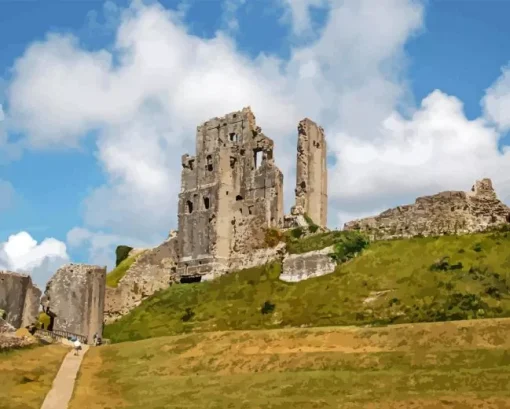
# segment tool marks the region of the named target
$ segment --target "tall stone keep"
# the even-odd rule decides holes
[[[256,126],[255,117],[249,107],[220,118],[213,118],[197,127],[195,156],[183,155],[182,160],[182,181],[178,207],[178,246],[179,260],[176,273],[182,280],[199,280],[205,275],[208,279],[228,271],[228,261],[242,257],[261,244],[264,239],[265,228],[282,226],[283,220],[283,174],[275,165],[273,155],[273,141],[262,133],[261,127]]]
[[[105,297],[106,267],[81,264],[69,264],[58,269],[47,285],[42,301],[43,307],[49,314],[53,321],[51,329],[67,331],[76,334],[86,336],[90,344],[95,333],[102,334]]]
[[[322,227],[326,227],[327,223],[327,146],[323,128],[319,126],[314,122],[307,118],[299,122],[298,129],[297,160],[295,198],[295,205],[292,209],[292,214],[297,215],[306,214],[312,219],[314,223]]]

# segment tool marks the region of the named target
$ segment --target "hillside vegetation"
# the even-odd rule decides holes
[[[90,349],[83,361],[70,409],[140,408],[149,409],[175,408],[184,409],[247,409],[378,408],[382,409],[427,408],[501,408],[510,406],[510,319],[497,320],[481,320],[413,325],[398,325],[382,328],[320,328],[198,333],[130,342]]]
[[[469,235],[374,242],[357,257],[339,265],[333,274],[296,283],[286,283],[278,280],[282,265],[276,263],[227,275],[213,281],[195,284],[175,285],[154,295],[116,323],[106,326],[105,337],[118,342],[191,332],[345,325],[381,325],[393,323],[441,321],[510,316],[510,232],[493,232]],[[320,236],[315,236],[314,241],[321,241]]]

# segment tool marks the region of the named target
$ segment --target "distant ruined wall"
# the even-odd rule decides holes
[[[143,251],[138,257],[128,270],[126,274],[119,282],[116,288],[106,287],[105,308],[105,323],[108,324],[115,321],[137,306],[145,299],[160,290],[167,288],[171,282],[176,281],[177,238],[174,236],[155,248]]]
[[[459,234],[483,231],[491,227],[507,223],[510,219],[510,209],[497,198],[490,179],[483,179],[475,183],[470,192],[456,191],[446,191],[430,196],[419,197],[413,205],[400,206],[386,211],[377,216],[353,221],[345,224],[344,229],[349,230],[360,230],[365,232],[373,239],[407,238],[420,235],[429,236],[448,234]]]
[[[37,321],[41,291],[33,284],[30,276],[7,271],[0,271],[0,308],[6,312],[6,321],[16,328],[23,327]]]
[[[248,107],[220,118],[214,118],[197,127],[196,146],[196,156],[183,155],[182,160],[182,181],[178,207],[178,248],[179,260],[176,273],[179,277],[194,276],[205,276],[210,278],[228,272],[228,263],[230,258],[248,253],[263,244],[265,228],[281,226],[283,222],[283,175],[273,161],[273,141],[264,135],[255,122],[255,117]]]
[[[295,200],[295,205],[292,210],[292,214],[297,215],[306,213],[312,219],[314,223],[322,227],[326,227],[327,223],[327,203],[328,199],[327,192],[327,146],[323,129],[315,123],[306,117],[298,124],[297,162],[296,177]]]
[[[76,264],[69,264],[58,269],[47,285],[43,299],[43,306],[48,307],[55,317],[53,330],[62,330],[86,336],[91,343],[94,333],[102,334],[105,297],[106,268],[94,265]]]

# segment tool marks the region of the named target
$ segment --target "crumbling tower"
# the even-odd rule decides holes
[[[261,128],[255,125],[255,117],[249,107],[220,118],[214,118],[197,127],[196,142],[196,156],[183,155],[182,160],[182,177],[178,208],[178,246],[179,260],[176,273],[182,280],[199,281],[204,275],[211,278],[227,271],[229,260],[243,255],[257,247],[264,238],[265,228],[281,226],[283,219],[283,175],[273,161],[273,141],[262,133]]]
[[[297,158],[295,199],[295,205],[292,209],[292,215],[304,215],[305,213],[312,219],[314,223],[322,227],[326,227],[327,219],[327,147],[323,128],[307,118],[299,122],[298,129]]]

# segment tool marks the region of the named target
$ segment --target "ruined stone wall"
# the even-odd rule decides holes
[[[265,228],[280,226],[283,222],[283,175],[273,161],[273,141],[264,135],[261,130],[255,123],[255,118],[249,107],[242,110],[231,113],[221,118],[214,118],[197,127],[196,144],[196,156],[184,155],[182,159],[182,175],[178,209],[178,245],[179,261],[177,269],[178,276],[199,276],[218,275],[228,271],[228,260],[238,254],[244,254],[257,247],[264,238],[263,233]]]
[[[367,233],[373,239],[383,239],[413,237],[418,235],[429,236],[448,234],[459,234],[483,231],[490,227],[508,223],[510,215],[510,208],[498,200],[490,179],[483,179],[475,183],[470,192],[456,191],[446,191],[430,196],[419,197],[413,205],[400,206],[386,211],[377,216],[353,221],[345,224],[344,229],[349,230],[358,229]]]
[[[323,129],[306,117],[298,126],[297,160],[296,179],[296,186],[295,191],[296,201],[295,206],[292,210],[293,215],[297,215],[306,213],[313,221],[316,224],[322,227],[326,227],[327,223],[327,147]]]
[[[0,271],[0,308],[6,312],[6,321],[16,328],[28,325],[36,321],[39,309],[39,302],[41,291],[33,284],[30,276],[24,274],[20,274],[8,271]]]
[[[42,292],[38,287],[32,284],[30,279],[30,284],[27,288],[27,292],[26,292],[23,312],[23,316],[21,326],[25,327],[38,321],[39,314],[40,308],[40,303]]]
[[[332,273],[336,269],[336,264],[330,256],[330,255],[334,250],[333,246],[331,246],[317,251],[313,251],[301,254],[294,254],[286,255],[282,264],[282,272],[280,276],[280,280],[288,282],[296,282]]]
[[[53,330],[62,330],[86,336],[90,343],[95,333],[102,334],[103,326],[104,303],[105,293],[106,268],[98,266],[81,264],[68,264],[58,270],[47,284],[43,301],[43,306],[48,307],[55,316]]]
[[[146,250],[142,253],[139,253],[138,257],[128,270],[125,275],[119,282],[116,288],[107,287],[105,299],[105,323],[108,324],[115,321],[137,306],[145,299],[160,290],[167,288],[172,282],[177,280],[176,273],[177,247],[178,242],[176,237],[174,236],[155,248]]]

